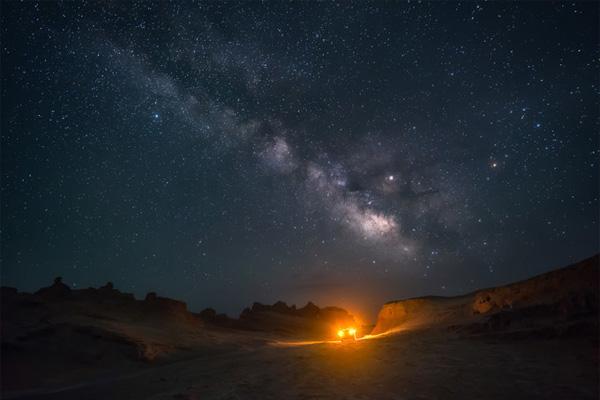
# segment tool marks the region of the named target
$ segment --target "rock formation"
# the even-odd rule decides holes
[[[372,333],[377,334],[393,330],[415,329],[433,326],[469,326],[471,330],[476,331],[521,328],[539,326],[552,322],[570,324],[582,318],[597,328],[597,319],[599,295],[599,255],[572,265],[505,286],[480,290],[460,297],[424,297],[390,302],[385,304],[379,313],[376,325]]]
[[[62,277],[56,277],[53,284],[51,286],[38,290],[35,294],[45,299],[62,299],[66,298],[72,294],[72,292],[70,288],[62,282]]]

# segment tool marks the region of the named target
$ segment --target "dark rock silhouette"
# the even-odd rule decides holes
[[[57,360],[95,365],[104,362],[119,365],[129,362],[151,362],[178,355],[187,347],[205,343],[209,329],[228,329],[236,335],[246,335],[248,330],[270,334],[276,333],[293,337],[322,337],[329,334],[331,319],[333,315],[351,318],[344,310],[336,309],[339,314],[331,313],[332,308],[320,309],[311,303],[300,310],[281,301],[271,305],[255,304],[237,319],[231,318],[212,309],[206,309],[197,314],[190,312],[184,302],[160,296],[154,292],[149,292],[143,300],[136,300],[133,294],[121,292],[110,282],[98,288],[72,289],[63,282],[61,278],[56,278],[52,285],[41,289],[33,294],[21,292],[14,288],[1,287],[1,334],[3,355],[2,362],[5,381],[17,383],[11,373],[19,374],[14,365],[24,365],[28,370],[34,369],[40,358]]]
[[[311,302],[300,308],[279,301],[271,305],[255,303],[236,319],[208,308],[196,314],[188,310],[184,302],[160,296],[154,292],[148,293],[143,300],[136,300],[132,294],[119,291],[110,281],[102,287],[73,290],[58,277],[53,284],[34,293],[24,293],[9,287],[0,287],[1,305],[2,381],[3,388],[19,389],[44,386],[42,379],[61,379],[62,369],[68,370],[79,379],[96,380],[100,371],[112,376],[126,370],[144,368],[146,364],[168,362],[190,357],[191,352],[213,352],[221,346],[243,349],[270,341],[320,340],[334,338],[336,327],[355,325],[354,318],[345,310],[335,307],[320,308]],[[374,333],[397,329],[443,329],[460,336],[483,335],[497,339],[554,339],[574,339],[580,342],[590,342],[598,337],[598,256],[574,265],[510,285],[482,290],[463,296],[448,298],[431,296],[387,303],[381,310]]]
[[[303,308],[299,309],[297,314],[304,317],[315,317],[319,314],[321,310],[314,303],[310,302],[308,302]]]
[[[214,320],[216,318],[217,314],[215,310],[211,308],[207,308],[203,310],[197,315],[201,318],[205,320],[210,321]]]
[[[66,285],[62,281],[62,277],[56,277],[53,284],[51,286],[38,290],[35,294],[41,297],[48,299],[62,299],[66,298],[71,295],[71,289]]]
[[[154,292],[148,292],[145,298],[146,303],[147,302],[153,302],[157,300],[157,294]]]
[[[290,334],[294,332],[301,332],[303,337],[321,338],[334,336],[336,327],[343,326],[356,326],[356,321],[347,311],[334,307],[328,307],[321,309],[309,301],[305,307],[297,309],[295,305],[289,306],[284,302],[279,301],[270,306],[259,303],[254,303],[252,307],[243,310],[238,321],[233,324],[236,328],[260,331],[271,331],[283,334]]]
[[[160,312],[172,316],[176,315],[183,316],[192,317],[192,314],[188,312],[187,308],[187,304],[184,302],[164,297],[157,296],[156,292],[151,292],[146,295],[144,302],[144,306],[148,307],[151,311]]]
[[[216,326],[227,328],[240,329],[244,329],[240,325],[239,320],[228,317],[227,315],[222,313],[218,314],[215,310],[211,308],[207,308],[196,314],[201,320],[209,324]]]

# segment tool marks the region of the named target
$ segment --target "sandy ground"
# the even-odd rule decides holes
[[[407,332],[348,344],[330,343],[276,343],[230,348],[198,355],[194,358],[165,365],[145,368],[128,374],[99,378],[94,381],[49,392],[21,393],[5,393],[4,398],[33,399],[311,399],[561,399],[596,399],[598,394],[598,348],[589,339],[499,340],[488,338],[461,337],[443,332]]]

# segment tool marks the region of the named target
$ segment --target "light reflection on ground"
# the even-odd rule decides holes
[[[321,344],[328,344],[343,345],[350,344],[358,342],[365,340],[370,340],[377,339],[393,334],[397,333],[401,331],[401,329],[396,329],[373,335],[369,334],[361,337],[356,338],[356,340],[352,341],[347,341],[343,342],[340,340],[326,340],[304,341],[274,341],[269,344],[276,347],[288,347],[307,346]]]

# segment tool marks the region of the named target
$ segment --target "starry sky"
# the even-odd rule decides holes
[[[57,274],[76,289],[113,282],[117,288],[142,297],[148,290],[186,301],[194,312],[209,306],[233,315],[254,301],[342,305],[368,320],[384,301],[419,295],[453,295],[525,278],[592,255],[598,251],[598,93],[599,89],[598,12],[594,2],[467,3],[447,2],[104,2],[2,2],[1,172],[2,284],[30,291],[49,284]]]

